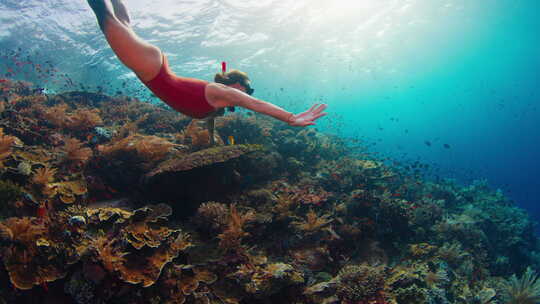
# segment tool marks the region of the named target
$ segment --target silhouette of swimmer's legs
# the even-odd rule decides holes
[[[125,5],[121,1],[115,0],[98,0],[87,0],[90,6],[93,10],[96,16],[101,29],[105,36],[110,46],[122,63],[135,72],[140,79],[144,81],[148,81],[152,79],[159,73],[162,63],[162,55],[159,48],[148,43],[139,38],[134,32],[129,25],[130,20]],[[119,13],[116,16],[115,12]]]

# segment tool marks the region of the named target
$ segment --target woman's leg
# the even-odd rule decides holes
[[[111,0],[112,4],[113,4],[114,12],[115,15],[118,19],[121,22],[125,25],[129,27],[130,27],[130,17],[126,6],[123,0]]]
[[[133,31],[129,25],[130,20],[124,3],[118,0],[103,0],[87,0],[96,15],[99,25],[107,40],[110,46],[122,63],[135,72],[141,80],[146,81],[153,79],[160,71],[162,63],[162,57],[160,49],[140,39]]]

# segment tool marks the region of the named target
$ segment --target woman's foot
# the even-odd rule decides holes
[[[114,11],[112,5],[109,0],[87,0],[88,3],[94,12],[97,18],[100,27],[103,32],[104,32],[105,25],[105,21],[107,17],[113,17],[114,19]]]

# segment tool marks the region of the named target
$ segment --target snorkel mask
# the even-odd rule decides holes
[[[243,81],[239,81],[239,84],[245,88],[247,94],[251,96],[253,94],[254,90],[251,86],[249,80],[241,80]],[[225,75],[227,67],[226,66],[226,62],[224,61],[221,63],[222,67],[222,74]]]

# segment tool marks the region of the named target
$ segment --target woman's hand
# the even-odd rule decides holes
[[[288,122],[289,125],[294,126],[307,126],[315,124],[315,120],[328,114],[322,112],[327,108],[327,104],[315,104],[308,110],[299,114],[292,115]]]

